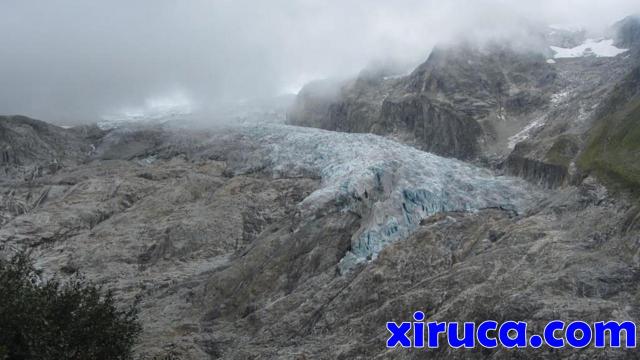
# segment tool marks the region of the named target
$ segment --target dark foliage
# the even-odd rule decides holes
[[[0,260],[0,359],[130,359],[132,348],[141,329],[137,319],[137,311],[135,305],[125,310],[118,309],[111,292],[103,292],[100,287],[87,282],[78,276],[63,283],[55,279],[43,282],[37,274],[29,257],[23,254],[18,254],[8,261]]]

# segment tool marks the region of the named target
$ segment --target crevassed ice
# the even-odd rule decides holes
[[[252,156],[258,156],[259,166],[269,168],[276,177],[314,175],[321,177],[321,187],[308,196],[300,205],[301,212],[310,212],[332,201],[343,210],[357,212],[362,218],[361,228],[352,236],[352,249],[341,262],[341,270],[347,270],[357,263],[375,258],[386,245],[406,237],[417,228],[421,219],[442,211],[472,211],[484,208],[499,207],[521,211],[533,200],[534,192],[529,185],[522,180],[510,177],[496,176],[490,171],[453,159],[440,157],[375,135],[342,133],[309,128],[279,125],[242,128],[243,135],[251,138],[259,147]]]

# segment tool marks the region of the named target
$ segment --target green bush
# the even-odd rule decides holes
[[[117,308],[111,291],[103,292],[101,288],[85,281],[79,275],[64,283],[54,279],[43,282],[34,268],[31,260],[26,254],[19,254],[8,260],[0,260],[0,359],[131,359],[132,348],[141,329],[137,319],[137,310],[135,305],[123,310]]]

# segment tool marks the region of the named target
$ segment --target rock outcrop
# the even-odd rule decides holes
[[[624,48],[631,48],[640,49],[640,15],[633,15],[625,18],[613,25],[610,31],[615,38],[617,46]]]
[[[65,129],[23,116],[0,116],[0,144],[2,145],[0,163],[3,167],[10,166],[26,166],[38,164],[55,163],[63,160],[77,162],[81,161],[89,155],[91,148],[91,139],[101,135],[97,127],[85,126],[74,129]]]
[[[417,68],[409,75],[400,77],[365,74],[343,86],[338,96],[327,97],[315,96],[313,88],[303,89],[289,117],[289,123],[345,132],[369,132],[384,135],[389,135],[435,154],[471,160],[481,155],[484,148],[492,148],[498,136],[504,143],[506,139],[495,122],[504,122],[505,117],[510,114],[530,113],[549,102],[548,92],[554,85],[555,74],[552,66],[546,63],[542,55],[495,44],[480,48],[468,44],[435,48],[426,62]],[[311,98],[316,98],[327,111],[316,111],[317,107],[307,106]]]

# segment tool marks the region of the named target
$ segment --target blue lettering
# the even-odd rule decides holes
[[[497,347],[497,341],[495,337],[491,338],[489,336],[489,331],[495,332],[498,327],[498,323],[495,321],[489,320],[483,322],[478,326],[477,337],[478,343],[482,346],[486,348],[493,348]]]
[[[428,325],[428,348],[439,348],[439,338],[438,340],[439,333],[444,333],[446,330],[446,322],[429,322]]]
[[[564,322],[560,321],[551,321],[545,326],[544,333],[544,339],[547,344],[551,347],[556,348],[560,348],[564,346],[564,340],[561,338],[555,338],[555,331],[564,329]]]
[[[578,321],[570,323],[567,327],[565,336],[569,345],[576,348],[583,348],[587,346],[591,342],[592,338],[592,332],[590,326],[586,322]],[[576,335],[577,331],[581,332],[581,336],[579,339]]]
[[[458,324],[457,322],[453,322],[448,324],[448,333],[447,331],[448,341],[449,345],[453,348],[461,348],[459,347],[471,348],[475,347],[475,323],[469,322],[464,322],[464,333],[461,339],[459,335]]]
[[[424,329],[425,325],[423,321],[424,321],[425,317],[424,313],[420,311],[416,311],[414,314],[414,320],[417,321],[413,323],[414,341],[414,347],[419,348],[424,348]]]
[[[635,323],[628,321],[620,323],[613,321],[608,322],[597,322],[594,324],[595,342],[595,348],[605,348],[605,333],[609,331],[610,346],[616,348],[621,347],[621,332],[624,331],[626,336],[626,348],[636,348],[636,327]]]
[[[399,343],[402,347],[407,348],[411,346],[411,341],[407,334],[411,328],[411,322],[404,322],[399,325],[394,322],[387,322],[387,328],[392,334],[387,341],[387,348],[395,348]]]
[[[526,334],[527,324],[524,322],[506,321],[500,326],[498,336],[501,342],[504,347],[509,348],[519,347],[519,348],[527,346],[527,339]],[[515,333],[515,336],[510,336],[510,335]]]

